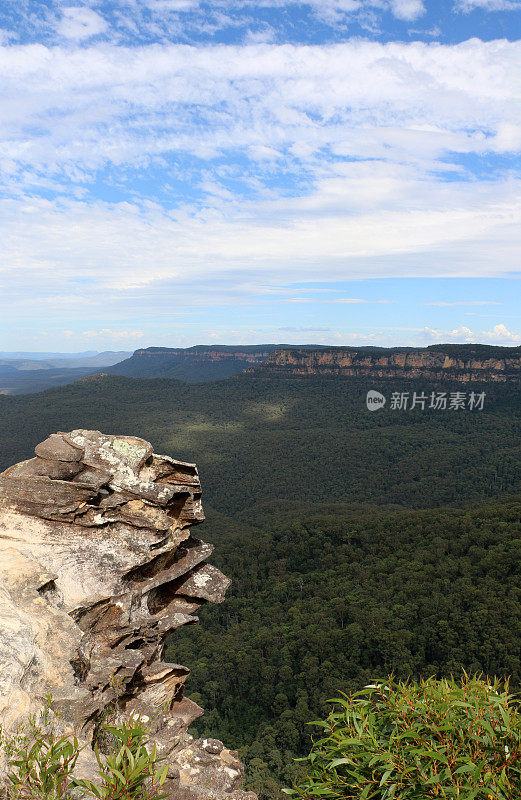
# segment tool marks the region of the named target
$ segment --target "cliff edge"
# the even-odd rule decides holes
[[[55,726],[60,734],[75,734],[85,747],[78,770],[78,777],[92,777],[95,763],[92,747],[101,723],[138,714],[148,723],[159,754],[169,763],[167,788],[173,800],[255,800],[255,795],[238,789],[243,773],[237,754],[215,740],[194,740],[187,729],[204,711],[184,695],[184,684],[190,672],[185,666],[163,661],[165,638],[178,627],[197,622],[196,612],[204,602],[222,602],[230,580],[206,561],[214,548],[192,535],[190,528],[204,520],[197,466],[154,453],[151,444],[137,437],[105,435],[98,431],[76,430],[52,435],[35,448],[35,457],[11,467],[0,475],[0,721],[8,734],[39,712],[47,694],[52,693]],[[0,787],[4,771],[0,763]]]
[[[299,376],[322,375],[392,379],[422,379],[436,381],[510,383],[519,384],[521,380],[521,348],[507,348],[482,345],[437,345],[426,348],[356,348],[334,347],[315,350],[296,348],[276,351],[268,356],[262,364],[246,371],[260,377],[267,375]]]

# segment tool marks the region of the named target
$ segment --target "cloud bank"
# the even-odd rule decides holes
[[[243,287],[246,301],[250,281],[331,280],[389,276],[497,276],[519,273],[521,245],[521,181],[516,167],[521,145],[521,42],[471,40],[454,46],[351,41],[343,44],[308,46],[283,45],[217,46],[153,45],[133,48],[103,44],[76,46],[92,30],[103,25],[102,13],[82,14],[68,8],[63,15],[67,45],[11,45],[0,48],[0,178],[0,233],[4,255],[0,267],[5,320],[14,306],[27,312],[50,297],[67,307],[98,308],[100,293],[111,292],[116,302],[140,291],[151,308],[165,293],[179,300],[190,295],[189,282],[197,282],[199,303],[226,297],[228,286]],[[414,3],[395,3],[394,13],[412,14]]]

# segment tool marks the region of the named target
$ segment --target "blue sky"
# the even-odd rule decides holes
[[[521,0],[310,0],[306,2],[227,0],[90,0],[82,2],[3,1],[0,11],[0,350],[132,349],[141,346],[283,341],[342,344],[421,345],[447,341],[521,345]]]

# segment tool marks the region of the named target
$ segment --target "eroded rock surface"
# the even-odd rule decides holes
[[[0,475],[0,720],[8,733],[40,710],[46,694],[51,693],[59,732],[76,734],[81,741],[92,745],[102,720],[138,714],[146,719],[160,755],[170,764],[168,788],[173,800],[206,800],[255,797],[238,789],[243,769],[235,754],[213,740],[196,740],[188,732],[188,726],[204,712],[183,694],[189,671],[185,666],[163,660],[166,636],[177,628],[197,621],[196,611],[207,601],[221,602],[230,582],[220,571],[205,562],[214,548],[191,535],[190,527],[204,520],[197,466],[153,453],[150,443],[132,436],[109,436],[96,431],[76,430],[52,435],[35,447],[35,457],[13,466]],[[89,777],[95,765],[90,747],[82,752],[81,769]]]
[[[348,377],[352,376],[391,379],[421,379],[433,381],[508,383],[519,385],[521,378],[521,348],[503,348],[479,345],[458,346],[461,355],[456,355],[450,345],[445,352],[440,346],[424,348],[410,348],[376,349],[372,352],[362,348],[329,347],[312,350],[308,348],[280,349],[269,355],[260,366],[246,370],[261,377],[267,374],[294,375],[332,375]]]

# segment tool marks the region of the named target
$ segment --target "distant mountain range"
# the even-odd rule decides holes
[[[108,351],[101,353],[90,352],[74,354],[0,353],[0,394],[15,394],[32,393],[101,373],[143,379],[162,378],[178,380],[187,383],[200,383],[230,378],[244,372],[262,378],[275,374],[296,377],[315,375],[345,377],[371,377],[377,379],[423,379],[431,381],[484,382],[521,383],[521,347],[512,348],[478,344],[457,344],[435,345],[424,348],[335,347],[320,345],[259,344],[255,345],[199,345],[187,348],[151,347],[137,350],[133,353]]]
[[[88,351],[84,353],[70,353],[0,352],[0,394],[21,394],[37,392],[49,388],[73,382],[118,362],[130,355],[128,351],[107,351],[99,353],[95,351]]]
[[[137,350],[131,357],[105,370],[107,374],[141,378],[173,378],[189,383],[203,382],[231,377],[244,371],[262,377],[272,374],[299,376],[311,375],[360,376],[413,379],[421,377],[430,380],[515,382],[521,380],[521,347],[513,348],[474,344],[462,345],[434,345],[424,348],[333,347],[314,345],[261,344],[252,346],[203,345],[189,348],[161,348],[155,347]]]
[[[33,359],[40,360],[44,360],[48,358],[79,357],[84,357],[97,355],[98,351],[85,351],[81,353],[68,353],[56,352],[34,351],[0,351],[0,359],[19,360]]]
[[[258,345],[200,345],[187,348],[176,348],[154,347],[136,350],[132,356],[104,371],[108,374],[124,375],[128,377],[151,378],[159,377],[177,379],[190,383],[203,382],[231,377],[267,360],[269,356],[279,350],[292,347],[292,345],[278,344],[260,344]],[[299,347],[303,350],[321,350],[321,345],[304,345]]]

